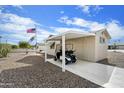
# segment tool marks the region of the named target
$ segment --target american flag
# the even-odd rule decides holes
[[[27,33],[36,33],[36,28],[30,28],[32,29],[27,29]]]

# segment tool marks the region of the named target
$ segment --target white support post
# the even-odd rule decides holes
[[[47,62],[47,42],[45,40],[45,62]]]
[[[63,35],[62,38],[62,72],[65,72],[65,35]]]

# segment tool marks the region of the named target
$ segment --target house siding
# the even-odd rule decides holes
[[[93,61],[91,62],[95,61],[95,37],[93,36],[88,36],[90,37],[85,37],[74,39],[66,40],[66,44],[73,44],[73,48],[75,51],[75,53],[78,59],[90,61]]]
[[[107,54],[108,42],[107,44],[108,40],[108,39],[106,35],[101,33],[102,32],[97,32],[95,36],[90,36],[78,38],[73,39],[69,39],[65,41],[65,44],[68,45],[73,45],[73,50],[75,50],[75,53],[78,59],[83,60],[94,62],[107,58]],[[50,49],[50,47],[48,44],[47,49],[47,53],[51,55],[55,55],[55,49]],[[100,36],[102,35],[105,39],[105,43],[100,44],[102,43],[98,42],[100,41]],[[60,46],[60,41],[58,44],[56,41],[55,46],[57,46],[55,47]]]
[[[101,32],[97,32],[99,33],[96,33],[95,42],[95,54],[96,56],[95,61],[97,61],[107,58],[107,54],[108,44],[108,40],[106,36],[105,35],[104,33],[103,36]],[[100,43],[100,36],[104,37],[105,39],[105,43]]]

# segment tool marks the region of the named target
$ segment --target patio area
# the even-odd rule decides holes
[[[113,87],[119,88],[124,87],[124,69],[122,68],[117,67],[113,66],[106,65],[97,63],[90,62],[86,61],[78,60],[76,63],[67,65],[65,66],[65,70],[66,70],[75,74],[90,81],[103,87],[108,87],[106,88]],[[47,59],[47,62],[49,62],[60,67],[62,67],[62,66],[61,62],[55,61],[52,59]]]

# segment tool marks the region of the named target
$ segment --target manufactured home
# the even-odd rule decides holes
[[[71,31],[67,31],[58,35],[50,37],[46,39],[46,42],[45,47],[46,45],[45,54],[45,60],[47,60],[47,54],[53,55],[54,56],[57,50],[58,49],[62,49],[62,59],[63,57],[62,63],[64,67],[65,63],[65,51],[68,50],[74,50],[75,52],[75,56],[76,54],[77,59],[82,60],[93,62],[96,62],[107,58],[108,41],[111,38],[107,30],[108,29],[100,29],[102,30],[87,32]]]

